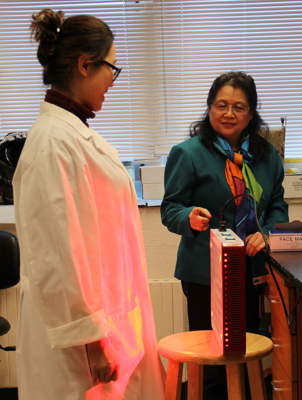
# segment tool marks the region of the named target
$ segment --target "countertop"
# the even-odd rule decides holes
[[[300,291],[302,292],[302,251],[284,252],[273,252],[268,256],[264,250],[262,253],[266,260],[270,260],[273,268],[282,276]]]

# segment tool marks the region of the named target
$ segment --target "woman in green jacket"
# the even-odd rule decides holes
[[[279,156],[276,150],[263,136],[263,132],[268,132],[268,128],[257,111],[257,95],[256,86],[252,77],[241,72],[232,72],[219,76],[213,83],[208,95],[206,112],[201,120],[192,124],[190,131],[190,139],[173,147],[169,155],[165,172],[165,193],[161,208],[162,222],[172,232],[182,236],[178,251],[175,277],[181,280],[188,303],[189,330],[211,330],[210,305],[210,229],[219,228],[219,217],[224,204],[235,195],[249,193],[256,196],[259,222],[265,235],[269,235],[269,231],[275,228],[275,224],[288,221],[288,207],[283,197],[284,191],[282,185],[284,170]],[[257,333],[259,326],[259,291],[253,285],[252,277],[266,274],[263,257],[258,252],[265,247],[265,242],[256,225],[254,207],[251,198],[242,196],[236,199],[226,207],[224,215],[227,228],[232,229],[246,244],[246,297],[247,331]],[[205,367],[204,376],[204,400],[227,399],[227,392],[224,367]]]

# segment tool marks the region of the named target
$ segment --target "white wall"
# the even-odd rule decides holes
[[[177,251],[180,239],[180,236],[169,232],[167,228],[161,224],[160,207],[141,207],[139,208],[143,229],[148,269],[149,279],[164,278],[170,278],[174,276],[174,271],[176,260]]]

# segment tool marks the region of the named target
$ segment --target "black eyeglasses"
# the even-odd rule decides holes
[[[122,69],[123,68],[119,68],[115,66],[104,60],[103,63],[104,63],[109,66],[109,67],[113,69],[113,78],[112,82],[114,82],[116,80],[120,73]]]

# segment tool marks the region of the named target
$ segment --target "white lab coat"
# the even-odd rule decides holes
[[[155,330],[148,285],[146,263],[141,225],[133,183],[113,147],[72,113],[49,103],[42,103],[39,116],[29,133],[13,180],[16,223],[21,252],[21,299],[17,346],[17,363],[19,394],[19,400],[120,400],[162,400],[164,396],[164,373],[157,353]],[[109,336],[118,353],[120,364],[120,377],[117,381],[92,387],[90,370],[84,345]]]

